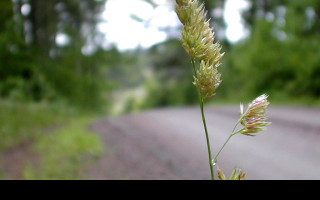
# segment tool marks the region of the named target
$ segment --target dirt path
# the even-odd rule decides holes
[[[119,117],[108,117],[92,123],[92,129],[101,135],[106,147],[104,154],[93,167],[88,170],[88,176],[92,179],[191,179],[210,179],[206,144],[199,107],[186,107],[184,108],[170,108],[146,111],[141,113],[124,115]],[[232,169],[236,165],[243,169],[247,174],[248,179],[320,179],[320,108],[286,107],[270,107],[268,114],[272,123],[268,129],[255,137],[249,137],[241,135],[234,136],[221,154],[217,164],[228,175]],[[214,154],[227,138],[237,119],[239,110],[238,106],[220,106],[216,107],[207,107],[206,112],[208,127]]]

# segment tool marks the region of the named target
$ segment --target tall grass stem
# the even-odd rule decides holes
[[[202,119],[205,131],[207,146],[209,159],[209,163],[211,175],[211,179],[214,180],[214,169],[213,165],[212,154],[211,150],[210,141],[207,128],[205,115],[204,112],[204,97],[203,99],[199,93],[200,108],[201,110]],[[196,59],[192,58],[192,64],[194,72],[194,76],[196,76],[196,71],[195,60]]]

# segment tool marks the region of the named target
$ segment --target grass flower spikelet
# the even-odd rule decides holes
[[[268,95],[264,94],[258,97],[251,102],[248,107],[245,113],[243,115],[242,113],[241,124],[245,127],[239,132],[245,135],[254,136],[250,133],[256,133],[265,130],[265,127],[270,124],[270,122],[266,122],[267,118],[265,115],[266,113],[267,106],[270,104],[268,100],[267,101]]]
[[[230,175],[230,180],[246,180],[246,174],[239,168],[235,168],[232,172],[231,177]]]
[[[226,177],[220,168],[217,168],[217,171],[219,180],[246,180],[246,174],[239,168],[235,167],[231,174],[230,178],[228,179],[226,179]]]
[[[210,20],[211,19],[207,20],[207,11],[205,11],[204,4],[199,4],[199,0],[177,0],[176,12],[181,22],[184,26],[180,40],[183,46],[190,56],[199,60],[205,60],[215,67],[217,67],[220,65],[220,61],[223,54],[220,53],[221,47],[220,43],[214,43],[215,36],[212,28],[210,28]]]
[[[197,71],[195,79],[194,84],[199,90],[201,94],[202,98],[206,99],[214,95],[215,91],[220,84],[220,78],[221,76],[217,69],[219,65],[220,66],[223,53],[220,53],[221,49],[221,46],[218,42],[213,44],[215,37],[212,27],[210,29],[210,20],[211,19],[207,20],[207,12],[204,7],[204,3],[200,4],[198,0],[176,0],[177,4],[176,8],[176,12],[180,20],[183,25],[182,35],[180,39],[182,45],[187,52],[193,59],[197,59],[200,63],[200,70]]]
[[[196,76],[194,76],[194,80],[193,84],[198,88],[201,95],[203,99],[206,99],[214,95],[216,93],[214,93],[217,87],[220,85],[221,81],[220,79],[221,75],[216,68],[202,60],[200,64],[200,69],[196,72]]]

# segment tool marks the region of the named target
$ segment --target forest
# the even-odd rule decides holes
[[[197,92],[192,82],[192,70],[189,57],[181,46],[177,35],[167,36],[167,39],[148,48],[139,47],[133,50],[120,51],[115,44],[104,45],[106,36],[97,27],[103,20],[103,13],[108,0],[0,0],[0,166],[0,179],[79,179],[84,164],[89,158],[94,160],[105,149],[98,136],[91,133],[87,128],[94,119],[105,115],[111,116],[163,107],[195,105],[198,101]],[[236,104],[250,100],[262,93],[268,93],[273,104],[315,106],[320,105],[320,0],[245,0],[248,6],[241,11],[241,21],[247,33],[246,37],[236,42],[230,42],[225,35],[227,26],[223,13],[227,0],[204,0],[216,34],[216,38],[221,44],[225,53],[220,69],[222,74],[222,82],[216,96],[210,100],[210,104]],[[12,155],[21,155],[16,163],[17,167],[12,168]],[[144,0],[155,9],[160,1]],[[132,19],[138,21],[144,21],[133,14]],[[127,30],[127,37],[130,37],[130,30]],[[171,6],[175,1],[168,1]],[[67,160],[62,165],[61,160]]]

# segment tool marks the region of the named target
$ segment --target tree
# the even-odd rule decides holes
[[[33,86],[28,89],[33,99],[40,100],[48,96],[61,97],[76,104],[87,105],[96,105],[100,95],[99,88],[101,88],[100,84],[105,82],[105,79],[101,77],[101,71],[105,65],[105,60],[102,55],[101,44],[101,37],[96,29],[96,25],[101,19],[101,12],[103,11],[106,0],[95,1],[89,0],[67,0],[63,1],[55,0],[16,0],[12,1],[8,0],[3,0],[0,5],[1,12],[3,19],[1,23],[6,24],[5,28],[1,33],[8,37],[2,37],[1,43],[7,55],[2,53],[0,68],[2,79],[2,83],[16,78],[25,82],[32,83]],[[4,83],[2,89],[2,96],[6,96],[5,91],[12,90]],[[85,51],[86,46],[91,46],[91,51]],[[59,37],[64,39],[59,42]]]
[[[233,77],[233,86],[235,86],[237,91],[243,90],[244,92],[253,96],[262,91],[270,92],[270,97],[278,95],[290,97],[301,98],[309,97],[317,99],[320,95],[320,81],[319,77],[320,67],[320,60],[317,58],[320,52],[319,11],[319,1],[313,0],[302,1],[296,0],[288,1],[281,0],[277,1],[251,1],[251,7],[246,15],[246,21],[250,28],[251,34],[247,40],[234,46],[228,59],[229,70],[228,75]],[[231,76],[236,73],[238,76]]]

